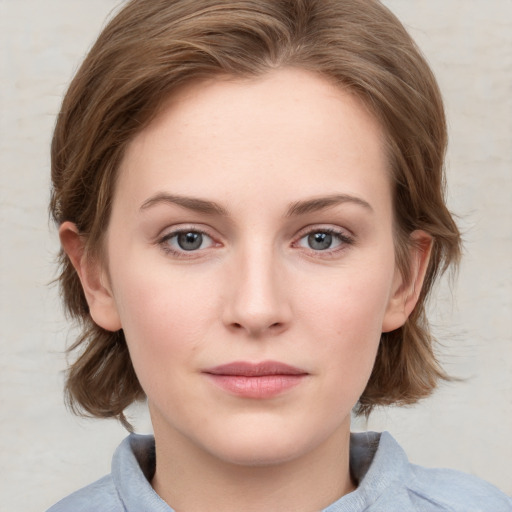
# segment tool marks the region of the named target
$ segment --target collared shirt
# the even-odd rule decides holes
[[[358,484],[356,490],[342,497],[321,512],[512,512],[512,500],[492,485],[475,477],[457,471],[444,469],[429,469],[409,463],[405,453],[389,433],[366,432],[351,434],[350,451],[350,470]],[[50,508],[48,512],[173,512],[172,508],[157,495],[150,483],[155,470],[155,446],[153,437],[132,434],[123,441],[114,454],[111,474],[69,496]]]

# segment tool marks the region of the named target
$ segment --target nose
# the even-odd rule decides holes
[[[279,334],[288,328],[291,318],[291,311],[289,299],[289,291],[283,270],[283,265],[279,263],[278,258],[269,247],[255,251],[253,244],[250,250],[236,257],[229,278],[229,294],[224,305],[224,324],[231,330],[242,332],[253,338]]]

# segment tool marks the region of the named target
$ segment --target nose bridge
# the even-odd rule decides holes
[[[253,336],[269,330],[281,330],[289,321],[290,314],[289,307],[282,284],[283,277],[278,255],[271,243],[267,242],[256,243],[254,240],[243,245],[235,256],[235,265],[236,269],[233,273],[232,294],[230,301],[226,308],[227,318],[227,323],[239,329],[243,329]]]

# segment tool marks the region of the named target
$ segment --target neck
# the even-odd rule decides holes
[[[156,470],[152,483],[155,490],[176,512],[197,512],[214,509],[220,512],[229,512],[243,510],[249,512],[258,511],[275,512],[285,510],[293,510],[297,512],[309,512],[322,509],[356,488],[349,471],[349,425],[306,454],[287,461],[264,465],[244,465],[222,460],[198,447],[176,432],[169,433],[155,425],[156,455]]]

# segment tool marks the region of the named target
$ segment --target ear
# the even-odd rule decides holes
[[[382,328],[382,332],[390,332],[404,325],[407,319],[415,307],[421,292],[422,287],[428,265],[432,246],[432,237],[424,231],[417,230],[410,234],[411,240],[409,254],[410,276],[406,283],[398,268],[395,269],[395,274],[392,292],[384,318]]]
[[[75,224],[66,221],[59,227],[59,236],[62,247],[70,259],[80,279],[92,318],[97,325],[109,331],[116,331],[122,328],[116,305],[108,280],[107,272],[100,261],[87,255],[85,249],[85,241]]]

